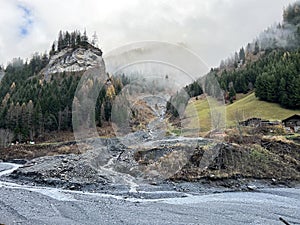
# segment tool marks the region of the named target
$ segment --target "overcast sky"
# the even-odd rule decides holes
[[[52,43],[57,37],[59,30],[73,30],[77,29],[82,31],[86,28],[88,34],[92,35],[96,30],[99,40],[99,45],[105,53],[115,48],[131,42],[149,40],[163,41],[183,44],[195,52],[211,67],[219,65],[220,60],[227,57],[236,50],[249,42],[268,26],[281,21],[283,8],[295,0],[0,0],[0,64],[5,64],[15,57],[29,58],[35,52],[48,52]]]

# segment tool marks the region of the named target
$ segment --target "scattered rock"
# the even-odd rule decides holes
[[[23,183],[54,186],[76,190],[107,190],[107,185],[122,186],[128,186],[136,177],[148,180],[152,186],[160,186],[156,183],[164,180],[179,181],[196,181],[205,186],[213,186],[237,190],[254,191],[260,188],[257,181],[251,183],[246,181],[253,178],[259,181],[268,180],[267,184],[274,185],[290,186],[290,181],[300,181],[300,164],[299,145],[282,141],[263,139],[260,145],[256,144],[247,146],[243,145],[214,142],[210,140],[201,138],[176,138],[172,137],[161,140],[148,140],[147,132],[139,131],[131,134],[122,139],[113,138],[103,139],[97,138],[81,143],[87,146],[99,146],[79,154],[74,154],[40,157],[29,161],[16,159],[10,162],[26,164],[12,173],[10,177]],[[62,148],[61,144],[54,148]],[[135,141],[140,144],[134,146]],[[73,142],[68,146],[74,146]],[[125,139],[130,145],[126,144]]]
[[[248,190],[253,191],[257,190],[257,187],[254,185],[249,185],[247,186]]]
[[[107,179],[94,168],[93,168],[89,159],[84,155],[68,155],[66,156],[50,156],[38,158],[33,160],[27,164],[13,172],[10,176],[11,178],[16,179],[23,182],[33,182],[42,185],[52,186],[80,190],[83,186],[87,186],[95,183],[101,185],[108,183]]]

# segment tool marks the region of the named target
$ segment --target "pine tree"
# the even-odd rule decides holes
[[[288,101],[288,99],[286,87],[286,82],[284,78],[282,77],[279,84],[279,103],[282,105],[286,106]]]
[[[71,45],[71,36],[69,32],[67,31],[66,30],[65,37],[65,42],[64,40],[65,44],[66,47],[70,47]]]
[[[239,58],[242,62],[244,65],[245,61],[245,52],[244,48],[241,48],[239,54]]]
[[[251,45],[252,44],[248,43],[246,49],[246,55],[249,55],[251,52]]]
[[[277,102],[278,98],[278,96],[277,83],[274,75],[269,75],[267,78],[267,101],[272,102]]]
[[[239,60],[239,56],[237,52],[235,52],[234,57],[234,67],[237,68],[238,66]]]
[[[76,44],[76,32],[75,31],[71,33],[70,42],[71,40],[71,47],[74,48],[75,48]]]
[[[256,84],[255,84],[256,86],[255,95],[262,100],[267,100],[267,84],[265,78],[268,76],[265,73],[257,77]]]
[[[104,103],[104,117],[106,121],[110,121],[111,117],[111,113],[112,105],[110,100],[108,99],[106,99]]]
[[[51,49],[49,53],[50,56],[54,55],[56,51],[56,45],[54,41],[51,48]]]
[[[231,87],[229,91],[229,97],[230,103],[234,103],[232,102],[235,100],[236,96],[236,92],[234,88],[235,87]]]
[[[76,46],[77,46],[81,45],[82,41],[81,43],[81,35],[79,31],[76,33]]]
[[[88,42],[88,38],[86,32],[86,30],[85,30],[82,37],[81,38],[81,43],[84,47],[87,46]]]
[[[63,34],[61,30],[59,33],[59,34],[57,46],[57,50],[60,51],[63,49]]]
[[[260,50],[259,45],[257,40],[255,43],[254,50],[253,54],[256,55],[258,54]]]
[[[26,120],[27,124],[29,135],[30,140],[33,140],[33,138],[35,135],[35,131],[33,122],[34,120],[33,116],[34,112],[34,105],[32,101],[31,99],[26,106],[27,122]]]

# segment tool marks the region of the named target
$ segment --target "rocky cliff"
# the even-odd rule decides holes
[[[89,69],[95,66],[102,61],[102,51],[99,49],[91,45],[89,45],[86,47],[81,46],[74,49],[70,47],[62,50],[51,56],[49,63],[46,68],[41,72],[44,74],[51,74],[67,72],[73,72],[84,71]]]

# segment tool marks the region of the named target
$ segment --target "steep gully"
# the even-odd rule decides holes
[[[10,168],[0,173],[1,177],[5,177],[5,181],[0,182],[0,186],[30,190],[36,191],[41,193],[53,195],[53,193],[68,192],[65,188],[78,190],[93,191],[112,194],[117,198],[124,197],[127,199],[132,197],[153,199],[158,198],[179,197],[188,196],[188,194],[176,191],[176,187],[170,183],[164,183],[162,177],[149,177],[152,179],[146,179],[140,170],[138,163],[134,159],[134,151],[129,151],[125,145],[129,145],[135,143],[134,149],[138,148],[154,148],[158,146],[165,146],[185,142],[193,142],[193,145],[200,142],[207,143],[202,139],[191,139],[180,137],[165,138],[164,121],[166,101],[162,98],[156,97],[149,97],[144,99],[152,109],[156,116],[148,125],[145,132],[137,132],[129,134],[116,141],[115,139],[97,140],[89,140],[88,143],[93,145],[96,150],[88,152],[82,156],[67,156],[63,158],[56,157],[47,157],[31,161],[24,168],[20,165],[14,164],[1,164],[2,166]],[[83,181],[75,182],[75,186],[71,185],[59,185],[60,181],[52,182],[53,170],[63,167],[62,171],[69,169],[60,165],[74,163],[78,164],[83,163],[79,167],[88,170],[95,170],[97,174],[101,174],[105,179],[105,184],[98,188],[89,189],[85,186],[89,186],[93,177],[88,181]],[[51,188],[44,187],[42,186],[55,186]],[[55,171],[58,175],[61,171]],[[9,175],[15,179],[11,180]],[[41,187],[33,187],[31,187],[37,185]],[[86,164],[90,167],[85,168]],[[77,187],[80,182],[80,188]],[[64,189],[55,189],[59,187]],[[53,166],[53,169],[48,168]],[[92,175],[88,174],[89,178]],[[76,167],[72,165],[71,168]]]

